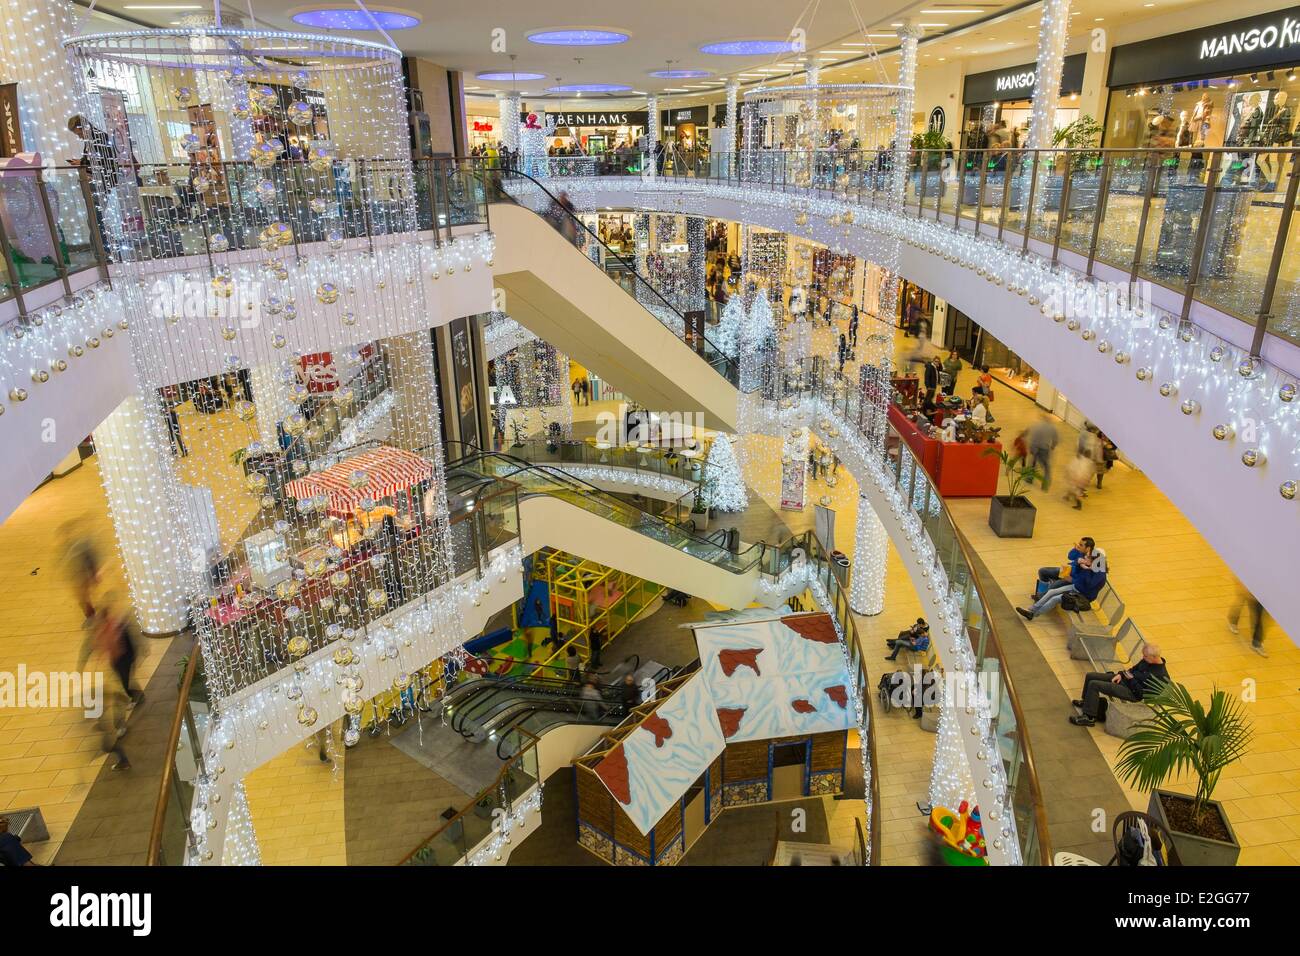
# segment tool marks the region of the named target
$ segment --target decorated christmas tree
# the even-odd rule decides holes
[[[707,467],[711,482],[710,507],[723,512],[739,512],[748,509],[748,500],[739,462],[736,456],[729,436],[719,435],[715,439],[707,459]]]

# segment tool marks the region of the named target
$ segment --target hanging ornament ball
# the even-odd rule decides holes
[[[333,658],[334,663],[339,666],[349,666],[353,661],[355,656],[351,647],[344,646],[335,651]]]
[[[257,169],[267,169],[275,165],[279,158],[281,152],[278,146],[279,139],[255,144],[249,149],[249,158]]]
[[[336,588],[342,588],[347,586],[350,581],[350,576],[347,571],[340,570],[333,573],[330,577],[330,584]]]
[[[195,94],[192,88],[185,86],[177,88],[173,93],[178,104],[183,107],[187,107],[194,104],[195,100]]]
[[[318,173],[323,173],[329,171],[332,165],[334,157],[332,151],[326,147],[312,145],[312,157],[310,161],[310,165],[313,170]]]
[[[1180,406],[1182,413],[1189,416],[1194,414],[1200,410],[1200,403],[1192,399],[1186,399]]]
[[[1212,430],[1212,435],[1216,440],[1223,441],[1230,439],[1235,434],[1235,430],[1231,424],[1216,424]]]
[[[258,182],[255,188],[256,195],[263,203],[272,203],[277,199],[278,195],[277,187],[274,181],[269,179],[263,179]]]
[[[1171,382],[1164,382],[1159,387],[1159,392],[1162,397],[1169,397],[1177,391],[1177,388],[1175,384]]]
[[[344,733],[343,740],[346,747],[353,747],[359,742],[360,734],[358,730],[353,727],[349,727]]]
[[[313,197],[310,201],[309,205],[312,211],[318,215],[322,215],[326,213],[329,207],[325,199],[318,197]]]
[[[350,311],[346,311],[342,313],[341,318],[342,324],[349,327],[356,325],[357,319],[356,314]]]
[[[343,701],[343,706],[346,712],[353,715],[359,714],[364,706],[364,699],[357,694],[353,693],[344,694]]]
[[[1152,378],[1152,374],[1151,369],[1147,367],[1141,367],[1136,370],[1136,378],[1140,381],[1146,381]]]
[[[250,422],[255,418],[256,412],[256,408],[253,403],[245,400],[240,400],[235,403],[235,411],[238,418],[244,422]]]
[[[182,137],[182,146],[187,153],[193,154],[202,148],[202,142],[199,136],[195,133],[191,132]]]
[[[356,469],[351,472],[348,477],[349,486],[354,489],[358,489],[363,487],[369,483],[369,475],[364,469]]]
[[[319,302],[326,305],[334,304],[339,299],[339,290],[335,284],[328,282],[321,282],[316,289],[316,296]]]
[[[191,184],[196,191],[200,193],[205,192],[211,188],[213,184],[212,179],[202,172],[198,172],[192,177]]]
[[[1295,400],[1297,393],[1297,384],[1289,382],[1280,387],[1279,392],[1279,399],[1285,403],[1289,403]]]
[[[1264,455],[1256,448],[1249,448],[1244,451],[1241,457],[1242,464],[1248,467],[1256,467],[1264,462]]]
[[[308,727],[312,726],[317,722],[318,716],[316,709],[309,706],[302,706],[298,713],[298,720],[300,724]]]
[[[293,412],[284,421],[284,425],[285,431],[291,435],[297,435],[302,433],[307,426],[306,418],[299,412]]]
[[[272,336],[271,343],[274,349],[283,349],[287,343],[287,341],[284,335],[277,333]]]
[[[310,649],[310,645],[308,639],[302,635],[296,635],[287,642],[286,648],[288,652],[292,657],[297,658],[304,656]]]
[[[369,591],[367,595],[367,603],[373,609],[378,609],[387,605],[387,596],[385,591],[381,588],[374,588]]]
[[[1287,500],[1292,500],[1296,497],[1297,485],[1296,481],[1292,480],[1287,480],[1280,485],[1279,492],[1282,497]]]
[[[326,242],[330,249],[336,251],[342,248],[345,240],[343,234],[337,230],[330,230],[326,235]]]
[[[1226,351],[1222,345],[1216,345],[1209,351],[1209,357],[1213,362],[1218,363],[1222,361],[1225,356]]]
[[[313,111],[311,105],[303,101],[295,101],[288,106],[288,118],[290,122],[297,126],[302,127],[309,125],[313,122]]]

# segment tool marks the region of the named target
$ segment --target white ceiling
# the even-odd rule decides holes
[[[655,0],[651,3],[604,4],[594,11],[582,0],[476,0],[472,3],[435,3],[430,0],[365,1],[368,7],[414,14],[423,20],[417,28],[392,32],[392,39],[404,52],[465,73],[470,96],[506,91],[512,84],[478,81],[473,75],[484,70],[510,71],[514,53],[514,70],[546,74],[546,79],[518,84],[527,98],[537,98],[547,86],[574,83],[619,83],[639,92],[667,92],[670,102],[718,102],[726,79],[736,75],[746,85],[803,67],[795,57],[719,57],[699,52],[700,45],[718,40],[787,38],[796,27],[806,31],[807,58],[823,66],[823,81],[880,81],[895,70],[896,26],[909,19],[927,26],[921,52],[921,66],[1024,49],[1026,61],[1034,60],[1041,4],[1022,0],[780,0],[765,5],[742,0]],[[1207,1],[1203,0],[1076,0],[1071,25],[1072,36],[1102,25],[1108,28]],[[275,28],[304,30],[291,19],[295,12],[324,8],[357,9],[354,0],[221,0],[221,9]],[[190,13],[213,11],[213,0],[100,0],[96,7],[163,27]],[[562,48],[529,43],[526,35],[539,29],[607,28],[630,34],[628,43],[606,47]],[[598,102],[608,107],[644,102],[639,95],[589,95],[563,98],[564,105]],[[710,78],[674,81],[652,78],[649,72],[670,68],[714,71]],[[504,30],[506,52],[493,52],[493,30]],[[873,48],[886,54],[878,64],[863,57]],[[381,39],[374,31],[352,35]],[[198,11],[162,7],[198,7]]]

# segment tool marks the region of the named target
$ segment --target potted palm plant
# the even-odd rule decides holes
[[[985,450],[984,455],[999,457],[1008,485],[1008,493],[1004,496],[993,495],[990,505],[989,525],[1000,538],[1032,538],[1036,517],[1036,508],[1023,492],[1036,481],[1041,480],[1042,474],[1037,468],[1027,464],[1019,457],[1013,458],[1009,451],[994,446]]]
[[[1084,114],[1067,125],[1054,130],[1052,144],[1054,148],[1084,151],[1068,153],[1068,160],[1051,155],[1044,170],[1040,170],[1040,188],[1043,192],[1045,210],[1059,209],[1067,161],[1072,170],[1070,201],[1070,210],[1088,209],[1096,204],[1100,179],[1099,170],[1101,159],[1100,152],[1087,152],[1100,138],[1104,128],[1092,116]]]
[[[708,530],[709,520],[709,503],[711,499],[711,492],[710,479],[706,478],[700,482],[695,491],[691,512],[691,518],[697,531],[702,532]]]
[[[1120,747],[1115,770],[1121,779],[1150,794],[1148,813],[1166,826],[1183,865],[1234,866],[1241,850],[1222,805],[1211,798],[1223,770],[1245,755],[1254,733],[1240,700],[1217,688],[1212,692],[1208,709],[1182,685],[1169,681],[1163,682],[1144,700],[1152,709],[1152,716],[1136,725]],[[1188,770],[1196,777],[1196,793],[1192,796],[1159,789],[1169,778]]]

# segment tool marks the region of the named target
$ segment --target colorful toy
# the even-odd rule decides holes
[[[971,808],[968,801],[963,801],[955,812],[943,807],[933,807],[930,816],[930,829],[942,838],[941,851],[948,865],[987,865],[987,851],[978,807]]]

